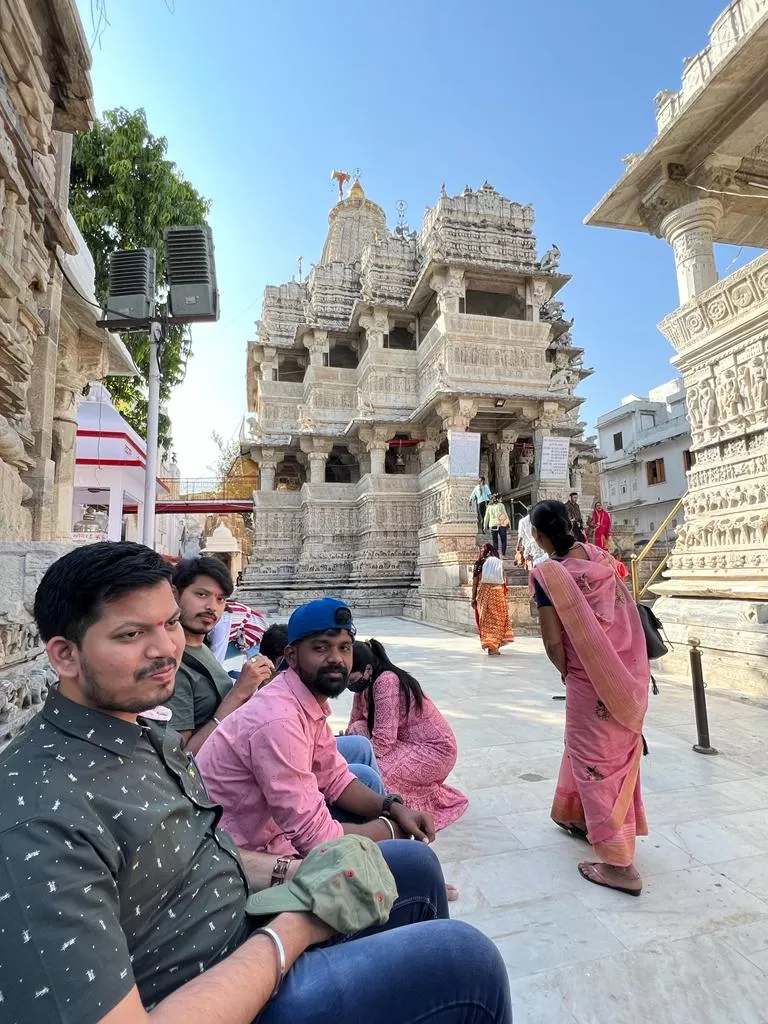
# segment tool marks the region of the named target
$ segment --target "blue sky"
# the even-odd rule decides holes
[[[667,243],[639,234],[583,227],[582,219],[623,170],[621,156],[645,148],[655,132],[653,96],[663,88],[679,88],[683,57],[699,52],[726,0],[650,0],[623,4],[612,0],[491,0],[482,6],[447,0],[330,3],[300,0],[104,0],[109,21],[94,46],[93,77],[97,111],[116,106],[145,107],[152,132],[168,137],[170,156],[201,193],[210,198],[222,311],[218,325],[196,326],[188,376],[171,403],[176,453],[183,476],[204,475],[215,459],[211,430],[232,437],[245,407],[245,344],[254,336],[264,286],[290,280],[300,255],[306,268],[319,257],[334,196],[330,170],[361,168],[364,189],[396,223],[396,202],[404,199],[411,228],[418,229],[426,206],[434,204],[443,181],[451,195],[487,180],[512,200],[535,204],[540,255],[555,240],[563,251],[561,269],[574,277],[560,296],[576,320],[574,334],[596,372],[581,388],[590,424],[629,392],[641,393],[672,376],[671,349],[655,325],[678,304],[673,259]],[[89,0],[78,0],[88,36],[93,33]],[[725,267],[737,254],[726,249],[719,257]]]

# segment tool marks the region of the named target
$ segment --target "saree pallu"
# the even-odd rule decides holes
[[[496,650],[514,640],[514,634],[510,622],[507,598],[507,588],[505,584],[490,584],[482,582],[478,585],[476,600],[476,619],[482,648]]]
[[[565,748],[552,809],[553,820],[584,827],[594,848],[605,864],[628,866],[633,862],[636,836],[648,833],[640,786],[640,764],[643,751],[642,726],[647,707],[650,672],[639,615],[624,584],[619,580],[612,557],[592,545],[583,545],[590,561],[572,558],[540,564],[532,574],[549,597],[561,623],[566,657],[566,715]]]

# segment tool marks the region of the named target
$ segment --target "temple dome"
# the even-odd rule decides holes
[[[360,258],[363,248],[372,241],[377,233],[382,234],[387,231],[386,216],[382,208],[367,198],[357,177],[351,187],[347,198],[336,204],[329,214],[329,229],[320,260],[321,265],[337,261],[352,264]]]

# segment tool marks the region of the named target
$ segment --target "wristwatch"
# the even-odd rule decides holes
[[[391,817],[392,804],[398,803],[405,807],[405,803],[402,797],[396,794],[388,794],[383,798],[382,807],[382,813],[384,816]]]

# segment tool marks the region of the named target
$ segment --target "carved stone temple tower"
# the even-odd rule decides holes
[[[672,248],[681,304],[659,326],[676,351],[673,361],[685,381],[695,463],[689,472],[685,516],[664,582],[653,589],[662,596],[656,609],[676,649],[664,664],[685,672],[690,638],[701,640],[708,682],[768,694],[768,253],[764,253],[719,281],[713,243],[768,248],[768,4],[768,0],[734,0],[714,22],[706,48],[685,62],[681,91],[666,90],[656,96],[658,134],[643,153],[625,157],[626,172],[587,218],[587,223],[647,232],[666,239]]]
[[[248,344],[248,422],[241,446],[260,467],[260,490],[254,494],[254,556],[239,593],[247,602],[284,613],[310,598],[332,592],[362,612],[407,614],[447,625],[469,626],[468,567],[475,556],[476,522],[468,500],[476,479],[450,475],[447,432],[468,430],[481,434],[480,468],[494,489],[503,493],[516,520],[525,506],[543,496],[563,497],[571,487],[594,494],[594,444],[584,440],[575,385],[592,371],[582,369],[583,350],[574,347],[562,304],[553,297],[570,279],[559,272],[556,246],[537,261],[533,208],[508,201],[489,184],[452,197],[442,190],[436,205],[427,211],[420,234],[401,224],[390,232],[383,209],[366,197],[358,179],[332,210],[322,256],[305,281],[266,287],[257,340]],[[568,464],[558,480],[541,481],[541,444],[550,434],[569,439]]]

